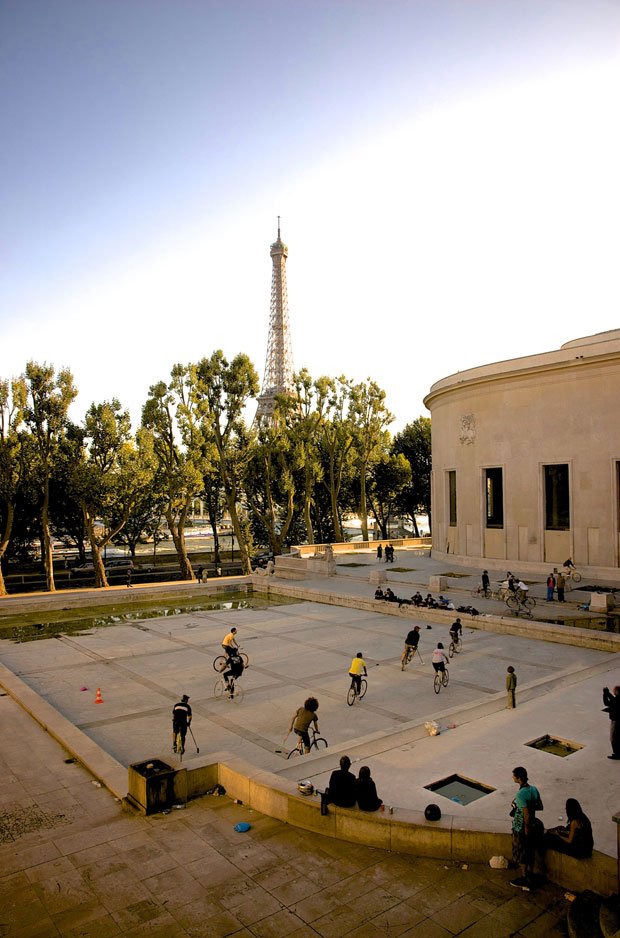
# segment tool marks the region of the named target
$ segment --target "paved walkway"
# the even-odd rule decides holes
[[[106,790],[101,787],[7,696],[0,697],[0,729],[4,741],[0,758],[0,934],[16,938],[139,936],[174,938],[178,936],[278,938],[408,936],[418,938],[447,938],[456,934],[472,938],[537,938],[562,934],[567,903],[558,887],[546,885],[533,894],[514,893],[508,871],[399,856],[303,832],[234,804],[227,798],[207,797],[191,802],[186,809],[146,818],[124,814]],[[238,835],[232,826],[241,819],[252,824],[251,832]]]

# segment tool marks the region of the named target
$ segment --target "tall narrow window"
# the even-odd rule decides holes
[[[457,503],[456,480],[456,471],[452,470],[447,472],[448,478],[449,506],[449,526],[454,528],[457,524]]]
[[[545,499],[545,526],[547,530],[568,530],[570,526],[569,483],[569,468],[567,464],[544,465]]]
[[[503,502],[503,470],[500,468],[492,468],[485,471],[486,509],[486,527],[491,528],[502,528],[504,523]]]
[[[617,528],[620,533],[620,460],[616,464],[616,508]]]

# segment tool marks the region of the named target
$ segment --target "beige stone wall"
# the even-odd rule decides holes
[[[471,369],[435,383],[425,401],[431,413],[433,464],[432,497],[434,554],[494,561],[500,565],[559,565],[569,554],[579,568],[589,568],[589,573],[619,568],[618,469],[620,462],[620,330],[569,343],[557,351]],[[561,463],[569,465],[570,491],[570,531],[545,531],[544,466]],[[484,478],[486,468],[503,468],[504,527],[486,528]],[[457,525],[450,527],[448,470],[457,471]]]

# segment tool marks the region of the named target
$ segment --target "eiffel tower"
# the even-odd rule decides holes
[[[294,372],[289,320],[286,273],[286,262],[288,255],[288,247],[282,242],[280,234],[280,218],[278,215],[278,227],[277,240],[270,246],[270,255],[272,259],[272,280],[269,330],[266,359],[262,389],[258,399],[256,420],[272,421],[276,396],[294,391],[293,376]]]

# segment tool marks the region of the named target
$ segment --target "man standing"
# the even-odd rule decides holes
[[[562,572],[558,572],[557,577],[557,598],[559,602],[565,602],[565,592],[566,578]]]
[[[177,732],[181,734],[183,749],[185,748],[185,741],[187,730],[191,723],[192,717],[192,712],[191,707],[188,702],[189,700],[189,695],[183,695],[181,701],[174,705],[172,713],[173,721],[173,751],[177,752],[176,740]]]
[[[483,593],[486,597],[489,592],[490,582],[488,572],[487,570],[483,570],[481,579],[482,585],[482,589]]]
[[[538,789],[528,783],[527,770],[523,767],[519,766],[513,769],[512,777],[514,782],[518,784],[519,788],[512,803],[511,813],[512,819],[512,845],[513,861],[522,866],[523,875],[510,881],[511,885],[529,893],[534,886],[533,877],[535,853],[538,829],[542,826],[540,821],[536,817],[536,812],[544,810]]]
[[[546,584],[547,590],[547,594],[546,598],[548,602],[553,601],[554,597],[554,591],[556,584],[555,578],[552,572],[547,578]]]
[[[610,727],[610,738],[612,754],[608,756],[609,759],[620,760],[620,686],[615,686],[612,694],[606,686],[603,691],[603,701],[611,722]]]

